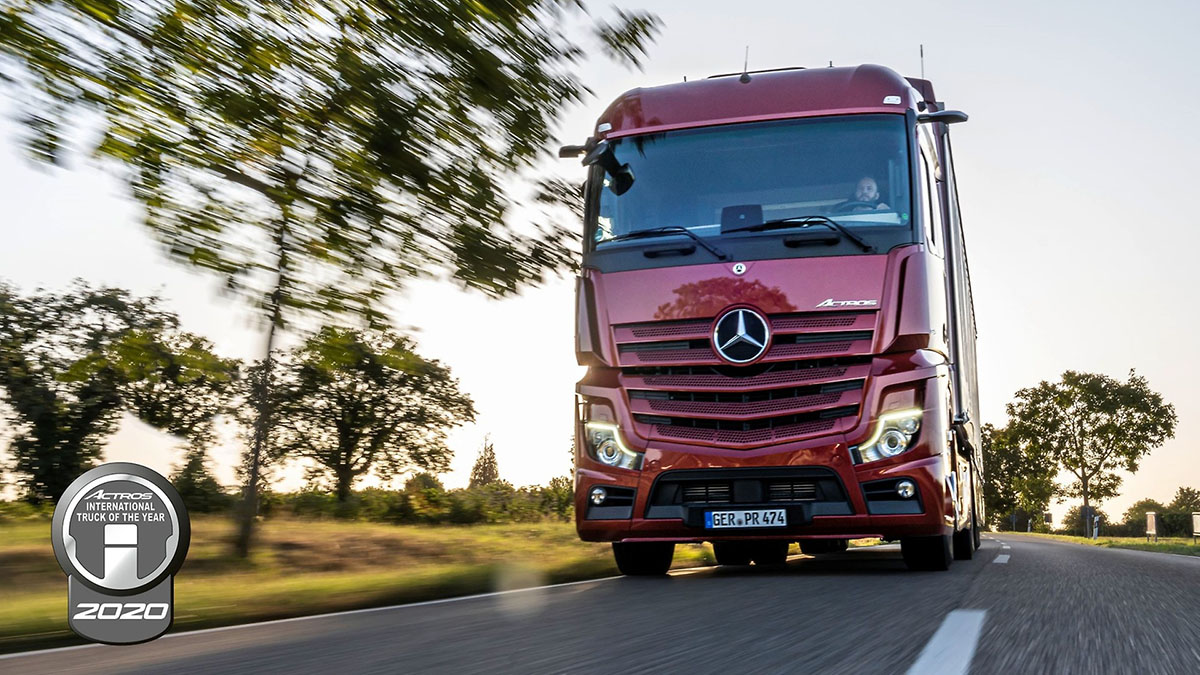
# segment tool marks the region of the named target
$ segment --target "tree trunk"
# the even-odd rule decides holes
[[[1084,528],[1084,534],[1085,538],[1090,538],[1091,534],[1092,520],[1089,503],[1089,498],[1088,481],[1082,481],[1083,507],[1082,517]]]
[[[336,481],[337,479],[336,492],[339,504],[344,504],[348,502],[352,492],[351,490],[354,476],[351,470],[347,467],[339,467],[336,472]]]
[[[267,443],[271,421],[270,387],[273,370],[273,350],[279,311],[276,305],[268,331],[266,343],[266,353],[260,379],[254,386],[255,396],[256,418],[246,483],[243,490],[243,496],[238,535],[235,546],[238,557],[248,558],[254,525],[258,511],[258,486],[261,458]]]

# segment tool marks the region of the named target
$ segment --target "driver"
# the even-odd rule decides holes
[[[858,182],[852,197],[834,207],[835,211],[852,211],[885,210],[890,208],[887,204],[881,201],[881,196],[878,189],[877,181],[872,176],[864,176]]]

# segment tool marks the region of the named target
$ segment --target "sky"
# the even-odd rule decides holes
[[[665,24],[640,73],[598,60],[585,64],[580,75],[596,96],[562,114],[561,142],[582,142],[608,102],[625,90],[740,70],[747,46],[751,69],[879,63],[908,76],[921,76],[919,45],[924,45],[924,71],[941,100],[971,117],[952,131],[979,333],[979,374],[983,423],[1004,424],[1004,407],[1018,389],[1056,378],[1067,368],[1123,378],[1133,367],[1178,410],[1176,437],[1147,456],[1137,474],[1126,478],[1121,494],[1101,507],[1114,518],[1143,496],[1169,501],[1179,486],[1200,487],[1200,365],[1194,350],[1200,326],[1194,295],[1200,289],[1194,259],[1200,249],[1200,208],[1196,183],[1200,136],[1189,114],[1200,106],[1196,72],[1200,5],[1182,2],[1133,3],[1069,2],[944,3],[922,7],[898,3],[712,2],[691,1],[621,2],[657,13]],[[501,302],[436,283],[416,283],[394,304],[396,325],[413,327],[422,354],[446,362],[476,402],[479,420],[450,436],[456,455],[447,485],[464,485],[485,433],[491,435],[502,475],[515,484],[535,484],[568,473],[574,383],[582,374],[573,356],[573,281],[563,278]],[[27,291],[39,286],[61,289],[75,277],[162,296],[187,329],[210,337],[223,355],[250,359],[261,352],[263,337],[249,314],[219,295],[213,280],[168,264],[139,224],[138,210],[123,185],[94,163],[80,159],[67,171],[32,165],[19,152],[13,123],[0,121],[0,276]],[[180,457],[173,440],[128,418],[107,445],[106,460],[135,460],[167,473]],[[231,439],[213,452],[219,478],[230,484],[239,447]],[[577,182],[584,177],[576,162],[546,167]],[[282,487],[294,487],[299,478],[286,476]],[[1053,507],[1057,521],[1069,504]]]

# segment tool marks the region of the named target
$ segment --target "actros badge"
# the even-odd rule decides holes
[[[53,515],[52,543],[58,562],[68,577],[68,622],[73,631],[85,639],[112,644],[131,644],[152,640],[167,631],[173,622],[173,576],[184,562],[190,539],[190,523],[179,494],[165,478],[145,466],[131,463],[110,463],[90,470],[74,481],[60,499]]]

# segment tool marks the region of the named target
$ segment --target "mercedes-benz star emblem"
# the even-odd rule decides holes
[[[718,354],[728,362],[741,364],[750,362],[761,356],[767,348],[770,336],[769,324],[763,316],[750,309],[739,308],[728,312],[718,319],[713,333],[713,345]]]

